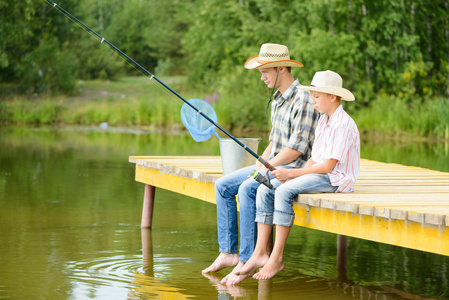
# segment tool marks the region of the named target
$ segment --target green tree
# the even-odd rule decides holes
[[[439,95],[448,95],[449,75],[449,3],[444,0],[377,1],[359,0],[288,1],[284,0],[189,0],[120,1],[116,0],[66,0],[61,5],[70,12],[151,72],[166,74],[187,74],[192,82],[235,94],[259,88],[257,81],[247,79],[248,73],[241,68],[246,59],[256,54],[261,44],[267,42],[281,43],[289,46],[292,58],[303,62],[306,66],[298,72],[303,82],[308,83],[316,70],[332,69],[342,74],[346,85],[355,90],[356,95],[368,104],[380,94],[394,94],[405,99],[423,99]],[[113,78],[126,65],[111,52],[105,51],[76,26],[49,4],[41,0],[25,0],[18,2],[0,0],[0,65],[2,82],[21,82],[29,91],[51,86],[53,91],[71,89],[57,84],[42,84],[51,78],[42,72],[49,72],[49,54],[64,60],[68,53],[72,53],[61,66],[68,69],[67,76],[86,78]]]
[[[0,53],[0,69],[1,67],[0,77],[2,81],[12,78],[16,79],[14,72],[14,64],[17,59],[27,51],[28,45],[33,33],[29,25],[35,15],[35,5],[36,1],[32,0],[26,0],[18,2],[15,2],[0,0]]]
[[[63,24],[61,16],[47,16],[50,6],[37,0],[26,0],[21,2],[0,1],[1,25],[1,35],[0,62],[1,73],[0,78],[2,82],[11,82],[20,84],[22,91],[31,92],[43,91],[48,92],[62,91],[69,92],[73,90],[76,74],[76,64],[73,57],[64,51],[64,38],[71,29]]]

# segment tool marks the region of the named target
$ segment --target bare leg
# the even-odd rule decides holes
[[[202,273],[216,272],[228,267],[237,265],[239,261],[238,254],[236,253],[229,253],[221,252],[219,255],[211,265],[207,268],[203,270],[202,269]]]
[[[255,249],[251,257],[247,262],[244,267],[241,268],[235,275],[244,275],[254,273],[256,269],[262,267],[268,261],[269,257],[269,240],[271,236],[272,226],[261,223],[258,223],[258,237]]]
[[[266,263],[260,271],[253,276],[254,278],[259,279],[270,279],[284,268],[283,258],[283,254],[285,246],[291,227],[282,226],[280,225],[276,225],[276,236],[273,251],[270,257]]]

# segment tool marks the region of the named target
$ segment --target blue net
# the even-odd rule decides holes
[[[181,115],[182,121],[184,125],[188,130],[195,141],[199,142],[208,140],[214,133],[219,139],[219,135],[215,132],[217,127],[191,107],[188,104],[184,103],[181,109]],[[196,108],[213,121],[217,124],[217,116],[213,108],[210,104],[203,100],[199,99],[191,99],[187,101]]]

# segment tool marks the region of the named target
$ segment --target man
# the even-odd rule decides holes
[[[277,89],[271,107],[271,116],[272,128],[269,139],[271,141],[261,156],[273,166],[282,166],[286,168],[297,168],[303,166],[310,157],[314,138],[314,132],[319,116],[310,101],[310,93],[296,89],[301,83],[291,75],[291,67],[303,67],[302,63],[290,59],[288,48],[284,45],[274,44],[263,44],[260,49],[259,55],[251,58],[244,64],[246,69],[258,69],[261,74],[261,79],[268,87],[271,95],[273,90]],[[253,253],[257,236],[257,229],[255,221],[256,208],[255,203],[257,188],[261,185],[250,176],[255,169],[263,174],[268,173],[265,167],[258,161],[255,166],[246,167],[221,177],[215,184],[215,188],[217,207],[217,223],[219,247],[220,254],[208,268],[204,269],[203,273],[215,272],[230,266],[237,266],[221,282],[228,285],[237,284],[250,275],[236,275]],[[238,228],[236,195],[238,195],[240,214],[240,247],[238,250]]]

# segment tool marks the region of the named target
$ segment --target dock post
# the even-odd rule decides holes
[[[347,279],[347,236],[338,234],[337,237],[337,269],[338,279],[342,281],[346,281]]]
[[[142,217],[141,224],[141,228],[151,228],[152,226],[153,210],[154,207],[155,187],[147,184],[145,184],[144,198],[143,205]]]
[[[154,275],[154,261],[152,237],[152,230],[148,228],[142,228],[141,231],[142,245],[143,267],[145,275],[153,277]]]

